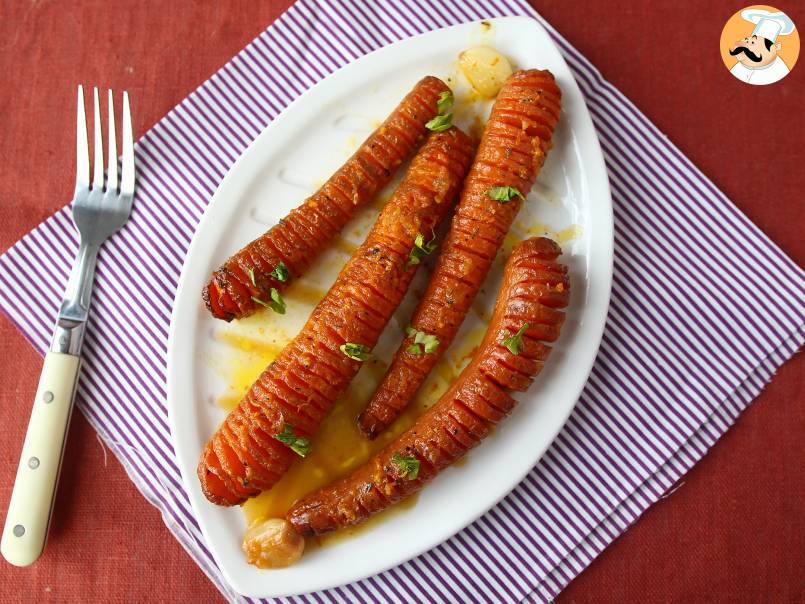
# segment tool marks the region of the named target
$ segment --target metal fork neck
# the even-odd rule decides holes
[[[61,326],[57,324],[53,336],[50,349],[51,351],[76,356],[80,356],[85,330],[85,324],[81,324],[69,329]]]
[[[59,314],[51,347],[53,351],[78,355],[81,349],[86,321],[88,317],[95,269],[100,245],[93,243],[88,243],[82,239],[75,262],[73,266]]]

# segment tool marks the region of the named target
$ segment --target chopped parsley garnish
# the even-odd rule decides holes
[[[284,262],[280,261],[275,268],[271,271],[270,276],[276,280],[280,282],[286,282],[289,277],[289,272],[287,267]]]
[[[415,344],[411,344],[406,348],[406,352],[407,352],[414,355],[421,355],[422,351],[420,347],[419,346]]]
[[[273,435],[275,439],[285,444],[298,455],[302,457],[306,457],[310,449],[310,443],[307,438],[295,435],[291,424],[285,423],[283,430],[281,433]]]
[[[365,361],[369,359],[369,347],[362,344],[350,343],[346,343],[340,346],[341,352],[351,359],[358,361]]]
[[[413,355],[429,354],[434,353],[438,350],[439,342],[438,338],[434,335],[419,331],[410,326],[406,328],[406,333],[408,337],[413,337],[414,339],[413,343],[406,348],[406,351]]]
[[[253,268],[249,268],[248,271],[251,283],[255,288],[257,287],[254,270]]]
[[[439,114],[444,115],[451,109],[453,105],[454,99],[453,95],[451,91],[444,91],[439,95],[437,103],[437,109]]]
[[[494,187],[488,190],[487,194],[491,199],[505,203],[517,196],[524,198],[521,192],[517,188],[508,186],[500,186],[498,187]]]
[[[513,355],[518,356],[523,346],[523,335],[529,327],[529,323],[524,323],[524,325],[513,335],[503,340],[503,343],[506,347]]]
[[[453,114],[449,113],[445,115],[439,115],[435,117],[426,123],[426,128],[434,132],[440,132],[444,131],[448,129],[452,126],[452,120]]]
[[[392,462],[397,468],[400,477],[409,480],[415,480],[418,475],[420,467],[420,462],[416,457],[410,456],[403,456],[398,452],[392,456]]]
[[[255,302],[265,307],[270,309],[279,314],[285,314],[286,310],[286,305],[279,291],[275,288],[271,288],[270,293],[270,301],[265,301],[253,296],[250,298]]]
[[[426,243],[422,234],[418,233],[415,238],[414,245],[409,255],[408,267],[418,265],[425,256],[430,254],[437,248],[435,233],[431,240]]]

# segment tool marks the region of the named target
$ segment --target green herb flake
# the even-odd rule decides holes
[[[439,342],[438,338],[434,335],[428,334],[410,326],[406,328],[406,335],[413,338],[413,343],[406,348],[406,351],[414,355],[429,354],[434,353],[438,350]]]
[[[411,344],[406,348],[406,352],[413,355],[418,356],[422,355],[422,348],[417,344]]]
[[[343,354],[352,359],[358,361],[365,361],[369,359],[369,347],[362,344],[350,343],[346,343],[340,346],[340,349]]]
[[[524,198],[521,192],[517,188],[508,186],[500,186],[492,188],[487,191],[487,196],[494,200],[499,201],[502,203],[506,203],[517,196]]]
[[[255,288],[257,288],[257,284],[256,283],[254,269],[249,267],[248,272],[251,283]]]
[[[420,462],[416,457],[410,456],[403,456],[398,452],[392,456],[392,462],[397,468],[400,477],[409,480],[415,480],[418,476],[420,466]]]
[[[279,291],[275,288],[271,288],[270,293],[270,301],[265,301],[253,296],[250,298],[255,302],[266,308],[268,308],[279,314],[285,314],[286,310],[286,305]]]
[[[289,271],[287,267],[284,262],[280,261],[275,268],[271,271],[270,276],[276,280],[283,283],[288,281],[289,275]]]
[[[435,353],[438,349],[439,344],[439,340],[433,335],[427,335],[423,341],[424,351],[427,354]]]
[[[453,95],[451,91],[444,91],[439,95],[437,103],[437,109],[439,114],[443,115],[450,111],[453,105],[454,101]]]
[[[523,335],[529,327],[529,323],[525,323],[515,334],[504,339],[503,343],[506,347],[513,355],[518,356],[523,346]]]
[[[434,132],[441,132],[449,129],[452,125],[452,120],[453,114],[449,113],[445,115],[439,115],[435,117],[425,124],[426,128]]]
[[[298,455],[304,458],[309,453],[310,447],[310,443],[308,439],[294,434],[292,425],[285,422],[282,433],[272,435],[275,439],[285,444]]]
[[[415,236],[414,246],[409,254],[408,267],[418,265],[424,257],[432,253],[437,248],[435,232],[431,241],[426,243],[423,234],[419,233]]]

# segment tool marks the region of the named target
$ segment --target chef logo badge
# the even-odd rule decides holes
[[[727,22],[722,32],[720,45],[722,59],[732,75],[741,81],[753,85],[765,85],[777,82],[785,77],[794,66],[798,58],[800,42],[798,32],[792,20],[783,12],[770,6],[758,5],[746,8],[734,14]]]

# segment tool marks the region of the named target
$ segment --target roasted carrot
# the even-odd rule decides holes
[[[553,241],[543,238],[525,240],[515,248],[507,264],[502,285],[488,330],[474,358],[439,401],[419,417],[411,428],[347,476],[299,500],[288,510],[287,519],[298,533],[305,536],[318,535],[361,522],[421,489],[440,472],[482,441],[490,432],[491,428],[508,416],[517,403],[510,392],[526,390],[547,359],[550,349],[544,342],[555,338],[562,325],[569,294],[569,285],[566,268],[555,261],[561,251]]]
[[[437,228],[453,206],[461,182],[471,161],[473,147],[468,137],[457,128],[431,135],[413,160],[404,180],[384,208],[366,239],[345,266],[331,288],[317,306],[301,331],[263,372],[205,447],[198,468],[202,490],[211,502],[223,505],[233,505],[272,487],[298,456],[306,454],[310,438],[316,431],[321,421],[357,372],[407,290],[416,268],[409,260],[418,237]]]
[[[293,279],[300,276],[341,230],[357,209],[370,202],[391,179],[399,166],[411,155],[427,132],[425,124],[438,114],[437,105],[440,95],[450,90],[440,79],[428,75],[419,82],[378,129],[373,132],[350,159],[315,193],[273,227],[228,259],[221,268],[217,269],[202,290],[202,297],[213,316],[227,321],[248,316],[260,307],[259,300],[270,301],[271,289],[282,292]]]
[[[487,274],[523,200],[530,190],[550,148],[552,134],[559,118],[561,94],[550,71],[529,70],[512,73],[501,89],[484,130],[477,154],[463,186],[460,200],[428,286],[411,320],[411,334],[401,344],[381,383],[358,419],[361,430],[371,439],[388,426],[412,399],[430,371],[453,340]],[[418,334],[427,334],[436,345],[431,345],[428,352],[414,342]]]

